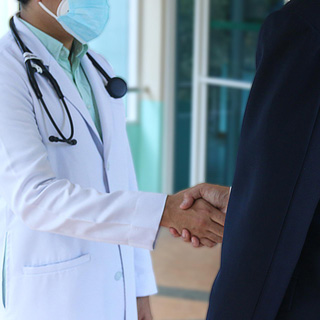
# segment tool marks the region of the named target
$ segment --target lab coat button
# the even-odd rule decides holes
[[[118,281],[123,277],[123,273],[121,272],[117,272],[114,277],[116,281]]]
[[[107,162],[107,171],[111,170],[110,169],[110,162]]]

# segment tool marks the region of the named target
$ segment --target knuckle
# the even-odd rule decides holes
[[[212,248],[213,246],[213,242],[205,238],[201,240],[201,243],[207,247]]]
[[[209,241],[208,240],[207,245],[209,248],[213,248],[214,244],[213,242]]]

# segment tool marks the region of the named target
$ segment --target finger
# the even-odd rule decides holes
[[[200,241],[197,237],[193,236],[191,240],[192,242],[193,247],[195,248],[199,248],[201,245]]]
[[[188,230],[184,229],[183,229],[182,233],[182,237],[185,242],[191,242],[191,234]]]
[[[212,221],[213,221],[217,223],[223,227],[224,227],[226,218],[226,214],[220,211],[221,210],[213,209],[210,217]]]
[[[224,238],[220,236],[215,233],[213,233],[209,231],[207,232],[206,233],[203,238],[206,238],[211,241],[217,243],[222,243],[223,239]],[[201,241],[202,243],[202,239],[201,237]]]
[[[201,184],[200,187],[201,187],[199,191],[201,195],[201,197],[213,206],[219,209],[223,212],[226,213],[228,205],[230,194],[230,188],[228,187],[221,186],[217,185],[205,184]]]
[[[216,242],[212,241],[209,239],[205,238],[201,238],[201,244],[209,248],[212,248],[216,246],[217,244]]]
[[[223,238],[224,232],[224,227],[217,223],[213,221],[212,222],[208,227],[208,230],[207,231],[216,235],[221,238]]]
[[[169,230],[172,236],[177,237],[175,238],[181,237],[181,236],[177,230],[173,228],[170,228]]]

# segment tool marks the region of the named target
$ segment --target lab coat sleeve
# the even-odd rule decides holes
[[[134,248],[134,257],[135,273],[136,295],[138,297],[144,297],[156,294],[157,292],[157,287],[155,278],[153,270],[152,262],[150,252],[144,249]],[[129,157],[128,161],[130,168],[129,172],[131,173],[129,180],[130,185],[130,189],[137,190],[138,188],[133,161],[131,154],[131,151],[128,139],[127,140],[127,147],[128,151],[127,153]]]
[[[152,262],[150,252],[144,249],[136,248],[134,249],[135,269],[136,295],[138,297],[144,297],[156,294],[157,292],[157,287],[155,278],[153,270]]]
[[[121,191],[108,194],[99,192],[94,189],[86,189],[65,179],[57,179],[50,165],[46,149],[38,129],[33,108],[33,100],[27,85],[27,79],[22,76],[26,73],[13,57],[6,57],[7,61],[2,62],[0,66],[0,177],[0,194],[6,202],[8,206],[30,229],[89,240],[132,246],[152,250],[158,230],[166,200],[166,195],[140,192],[136,191]]]

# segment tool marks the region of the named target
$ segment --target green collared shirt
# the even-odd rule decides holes
[[[66,73],[70,79],[75,85],[91,116],[102,140],[102,133],[100,119],[97,105],[91,86],[81,65],[81,60],[88,50],[88,45],[80,43],[75,38],[71,51],[64,47],[62,43],[23,20],[20,19],[34,34],[42,43],[59,64]],[[71,54],[70,61],[69,59],[70,53]]]

